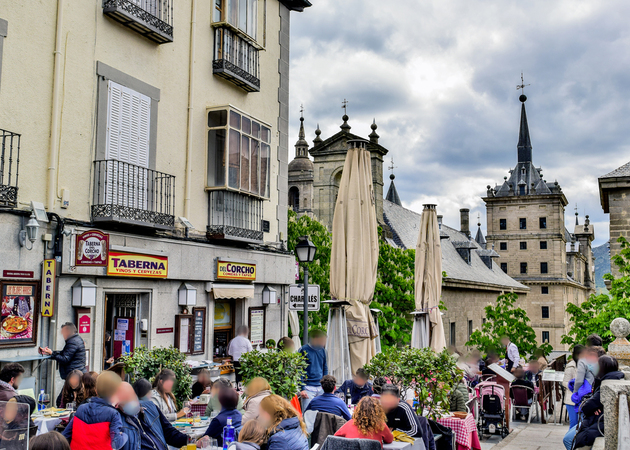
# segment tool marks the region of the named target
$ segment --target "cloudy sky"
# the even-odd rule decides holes
[[[337,132],[342,119],[341,101],[346,98],[353,133],[368,136],[373,117],[377,121],[381,144],[388,148],[395,162],[396,186],[405,206],[420,212],[423,203],[436,202],[448,225],[457,226],[460,207],[470,207],[472,223],[480,212],[485,230],[485,210],[482,198],[488,184],[495,185],[515,166],[520,106],[517,88],[522,70],[525,77],[528,115],[535,165],[541,167],[547,181],[558,180],[570,203],[566,210],[567,224],[572,231],[576,202],[582,220],[587,213],[596,226],[596,245],[608,240],[608,220],[599,203],[597,178],[630,160],[630,27],[630,1],[573,0],[495,1],[461,0],[312,0],[313,6],[302,13],[292,13],[291,72],[291,142],[296,141],[300,103],[304,104],[308,140],[313,140],[316,123],[320,124],[323,139]]]

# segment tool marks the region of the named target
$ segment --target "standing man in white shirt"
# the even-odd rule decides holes
[[[512,372],[515,368],[519,366],[520,362],[520,357],[518,349],[516,345],[512,342],[510,340],[508,336],[502,336],[500,341],[502,345],[506,347],[506,357],[505,359],[506,367],[505,367],[508,372]]]
[[[252,344],[248,338],[249,332],[248,326],[242,325],[237,330],[237,336],[229,342],[227,352],[232,358],[235,371],[235,376],[238,389],[238,387],[242,380],[240,368],[240,358],[242,354],[253,350]]]

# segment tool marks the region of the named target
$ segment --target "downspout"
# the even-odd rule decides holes
[[[184,217],[190,217],[191,184],[192,182],[191,176],[192,166],[193,132],[193,109],[194,87],[194,75],[196,20],[196,0],[192,0],[191,9],[190,54],[189,52],[189,86],[188,101],[187,132],[186,155],[185,176]]]
[[[51,122],[50,140],[48,156],[48,165],[47,201],[46,204],[48,211],[53,211],[55,206],[56,188],[57,154],[58,156],[59,137],[60,107],[62,86],[62,64],[63,58],[62,49],[63,9],[63,0],[57,0],[57,13],[56,32],[54,56],[53,91]]]

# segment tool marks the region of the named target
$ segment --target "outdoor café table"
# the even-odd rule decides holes
[[[465,420],[453,416],[438,419],[437,422],[444,426],[452,429],[456,439],[457,446],[457,450],[480,450],[481,448],[476,425],[474,418],[472,414],[468,414]]]
[[[203,436],[209,425],[212,419],[207,418],[194,426],[184,426],[184,422],[180,420],[171,422],[172,425],[179,431],[187,435],[192,435],[199,439]],[[179,448],[169,446],[169,450],[179,450]]]
[[[54,417],[39,415],[33,415],[32,418],[34,423],[38,428],[37,435],[49,432],[54,430],[57,425],[61,423],[62,417]]]
[[[422,439],[418,438],[420,439],[415,439],[413,444],[408,443],[404,442],[394,442],[390,444],[384,444],[383,447],[384,450],[426,450]]]

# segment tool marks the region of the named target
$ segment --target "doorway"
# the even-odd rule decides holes
[[[232,300],[216,300],[214,308],[214,334],[213,357],[214,362],[220,362],[228,357],[227,350],[229,343],[234,338],[234,318],[235,302]]]
[[[148,326],[144,326],[148,322],[149,308],[149,294],[135,294],[123,293],[121,294],[105,294],[105,322],[104,331],[112,337],[108,340],[103,338],[104,345],[103,358],[104,362],[112,356],[116,359],[125,353],[132,353],[134,348],[140,345],[148,346]],[[140,319],[147,319],[146,322]],[[104,367],[109,366],[105,363]]]

